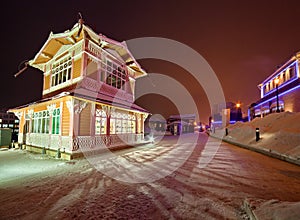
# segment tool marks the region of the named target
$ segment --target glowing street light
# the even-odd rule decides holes
[[[240,119],[239,112],[241,105],[241,103],[239,102],[237,103],[236,104],[236,119],[234,120],[239,121]]]
[[[279,95],[278,88],[279,82],[279,78],[277,78],[274,80],[276,87],[276,103],[277,107],[276,112],[279,113],[280,112],[279,107]]]

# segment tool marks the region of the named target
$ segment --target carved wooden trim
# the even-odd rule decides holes
[[[56,104],[51,104],[47,106],[47,109],[49,112],[50,117],[53,113],[53,112],[56,108]]]

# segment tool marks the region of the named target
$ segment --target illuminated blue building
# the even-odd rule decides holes
[[[294,112],[300,112],[300,79],[299,68],[300,52],[299,52],[285,63],[272,74],[267,78],[260,84],[258,86],[260,90],[261,95],[261,99],[254,103],[249,107],[248,115],[250,120],[254,119],[256,117],[263,117],[269,114],[276,112],[281,112],[285,111]]]

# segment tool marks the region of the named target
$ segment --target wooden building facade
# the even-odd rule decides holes
[[[45,44],[33,59],[29,61],[28,65],[37,68],[43,72],[44,76],[43,95],[41,100],[9,110],[19,118],[20,124],[18,139],[19,144],[25,146],[27,150],[52,154],[60,152],[61,156],[67,159],[71,159],[85,151],[126,144],[133,144],[142,142],[144,138],[144,122],[149,112],[134,104],[134,96],[135,82],[137,78],[145,76],[145,72],[136,61],[128,49],[125,42],[118,42],[103,35],[99,35],[86,25],[79,22],[70,30],[56,34],[51,33]]]

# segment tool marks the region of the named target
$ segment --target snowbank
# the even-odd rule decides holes
[[[298,220],[300,217],[300,202],[291,202],[275,200],[276,199],[264,201],[266,200],[260,200],[248,199],[245,201],[245,205],[248,213],[253,219],[256,219],[261,220],[259,219],[268,220],[276,219],[285,220]]]
[[[217,130],[213,133],[210,133],[211,136],[223,139],[224,141],[246,148],[263,153],[267,155],[275,157],[300,165],[300,113],[283,112],[281,113],[276,113],[268,115],[263,118],[256,118],[249,122],[238,122],[227,127],[228,135],[225,137],[225,129]],[[244,205],[247,212],[251,219],[266,219],[296,220],[300,219],[300,202],[294,202],[274,200],[248,199],[244,201]],[[256,128],[259,128],[260,132],[260,139],[256,142]]]
[[[228,136],[224,136],[224,140],[235,142],[245,145],[253,147],[275,153],[295,160],[300,162],[300,113],[283,112],[281,113],[276,113],[268,115],[263,118],[256,118],[250,122],[245,123],[241,122],[236,123],[227,127],[228,131]],[[255,131],[258,127],[260,131],[260,140],[256,142],[256,136]]]

